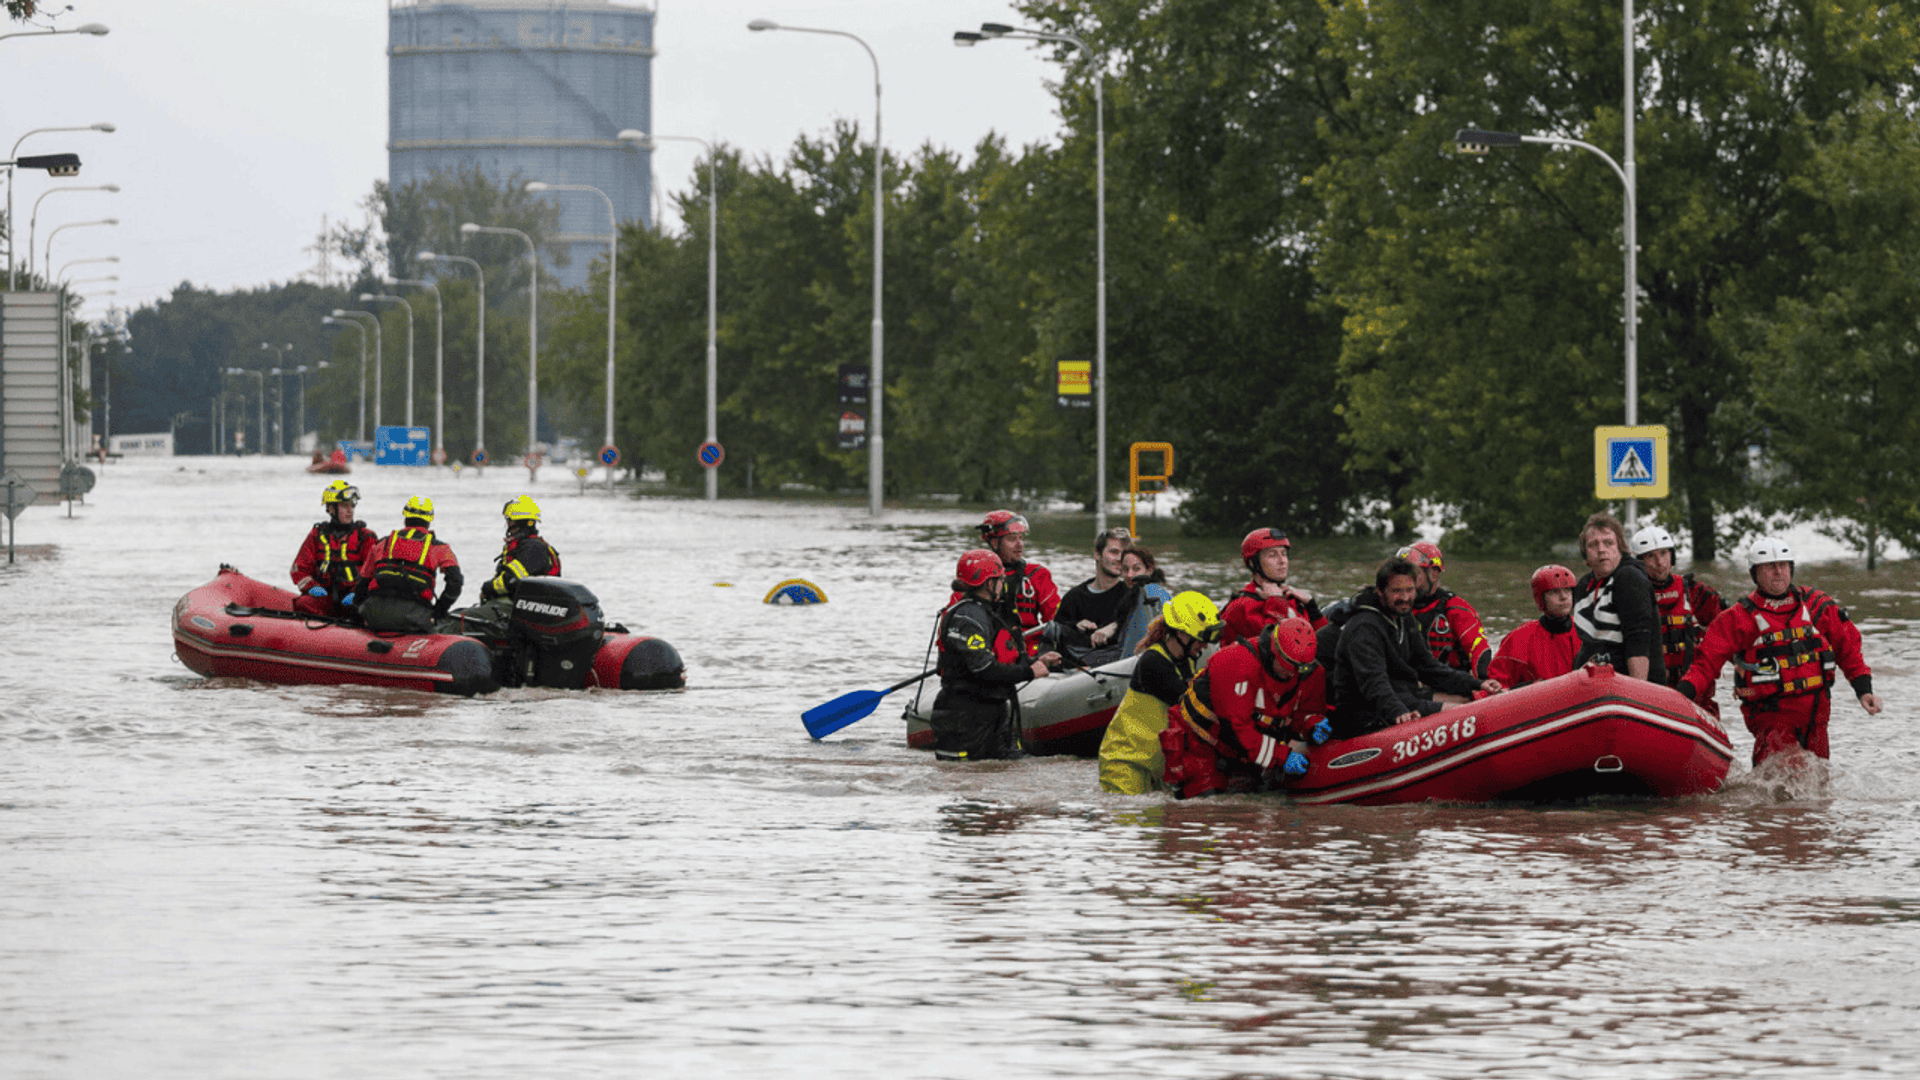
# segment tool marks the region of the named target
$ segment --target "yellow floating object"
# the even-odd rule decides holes
[[[734,587],[734,583],[728,582],[718,582],[714,583],[715,587]]]
[[[774,586],[767,594],[763,602],[768,604],[785,603],[799,605],[814,604],[827,602],[827,596],[818,586],[802,579],[789,579]]]

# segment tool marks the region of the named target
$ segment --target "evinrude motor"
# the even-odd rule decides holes
[[[508,644],[512,683],[567,689],[583,689],[592,677],[594,658],[605,636],[604,620],[596,595],[582,583],[555,577],[529,577],[515,583]]]

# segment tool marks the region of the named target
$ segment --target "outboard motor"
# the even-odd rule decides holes
[[[512,679],[519,684],[568,689],[584,688],[592,677],[594,660],[604,638],[604,621],[597,597],[584,584],[558,577],[528,577],[515,583],[509,633]]]

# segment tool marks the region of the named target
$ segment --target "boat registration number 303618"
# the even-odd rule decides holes
[[[1474,716],[1469,716],[1448,724],[1439,724],[1405,740],[1395,742],[1392,746],[1392,760],[1397,763],[1434,749],[1446,746],[1450,742],[1472,738],[1476,732],[1478,719]]]

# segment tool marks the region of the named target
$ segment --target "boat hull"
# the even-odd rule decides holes
[[[1137,657],[1132,656],[1086,671],[1056,672],[1023,685],[1019,692],[1024,742],[1030,754],[1096,756],[1104,732],[1128,687]],[[905,709],[908,746],[918,749],[933,750],[935,740],[928,720],[939,688],[936,679],[921,683]]]

